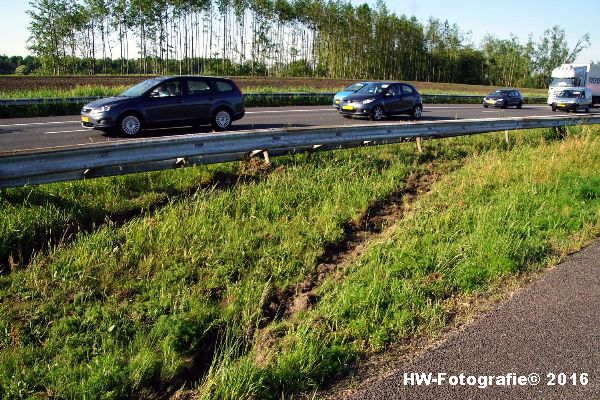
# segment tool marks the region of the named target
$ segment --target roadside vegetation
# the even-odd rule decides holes
[[[436,335],[451,318],[453,297],[484,290],[504,278],[544,267],[597,236],[600,226],[600,174],[594,166],[600,161],[599,128],[577,127],[562,131],[538,130],[511,133],[512,145],[505,145],[502,133],[424,142],[424,153],[418,154],[413,143],[275,158],[271,169],[256,163],[232,164],[0,191],[0,231],[7,260],[15,246],[34,250],[26,262],[11,262],[0,274],[0,397],[118,398],[129,397],[149,398],[174,394],[202,399],[275,399],[317,389],[324,381],[344,371],[350,361],[416,335]],[[359,241],[362,251],[347,251]],[[372,232],[379,232],[378,241],[370,242]],[[388,218],[373,218],[387,209]]]

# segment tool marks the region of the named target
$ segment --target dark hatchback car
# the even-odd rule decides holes
[[[81,120],[84,127],[108,131],[114,131],[125,136],[136,136],[146,128],[211,124],[214,129],[220,131],[228,129],[232,122],[242,118],[245,113],[241,91],[232,80],[224,78],[196,76],[179,76],[175,77],[161,77],[149,79],[136,85],[117,96],[96,101],[85,105],[81,111]]]
[[[410,115],[415,119],[421,118],[422,114],[422,100],[420,95],[416,89],[410,84],[399,82],[379,82],[372,83],[360,89],[356,93],[346,97],[340,101],[339,107],[339,112],[346,117],[367,117],[373,120],[380,120],[385,116],[404,114]]]
[[[492,92],[483,99],[483,107],[486,108],[490,106],[504,108],[511,106],[513,106],[519,109],[522,108],[523,103],[523,99],[520,92],[514,89],[499,89]]]

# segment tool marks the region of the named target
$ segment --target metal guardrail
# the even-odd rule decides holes
[[[59,98],[45,98],[23,99],[0,99],[0,106],[16,106],[33,105],[56,104],[79,104],[83,105],[90,102],[107,97],[105,96],[95,97],[81,97]],[[305,92],[288,92],[286,93],[248,93],[244,94],[244,99],[261,99],[301,98],[333,98],[335,92],[315,92],[311,93]],[[485,96],[464,95],[428,94],[422,94],[422,97],[425,102],[428,100],[442,100],[446,99],[461,100],[481,100]],[[545,103],[546,97],[524,97],[524,100],[530,103],[534,102]]]
[[[18,151],[0,153],[0,188],[14,187],[29,184],[38,184],[167,169],[184,166],[242,160],[253,154],[265,152],[270,156],[285,154],[395,143],[417,139],[440,138],[506,130],[541,128],[585,124],[600,124],[600,115],[583,116],[537,117],[441,121],[414,123],[371,124],[367,125],[277,129],[254,131],[244,131],[220,134],[199,134],[153,139],[140,139],[101,144],[73,146],[53,151],[26,152]]]

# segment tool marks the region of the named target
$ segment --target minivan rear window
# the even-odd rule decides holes
[[[233,91],[233,89],[232,85],[224,81],[216,81],[215,83],[218,91],[221,92],[226,92]]]
[[[191,80],[189,81],[188,82],[188,94],[192,95],[197,94],[201,94],[210,92],[210,87],[208,83],[204,81],[196,80]]]

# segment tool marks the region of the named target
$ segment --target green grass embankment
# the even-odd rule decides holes
[[[572,128],[563,142],[548,130],[513,133],[514,146],[505,146],[502,133],[425,142],[425,153],[417,156],[413,143],[277,158],[272,172],[245,171],[255,178],[213,189],[201,188],[120,223],[99,223],[95,229],[82,232],[50,251],[37,254],[30,263],[0,275],[0,397],[41,395],[60,398],[149,396],[170,394],[184,383],[202,382],[191,394],[203,398],[276,398],[314,389],[360,355],[385,348],[389,344],[421,334],[435,335],[447,322],[447,304],[453,297],[485,290],[502,279],[539,268],[597,235],[600,223],[600,175],[594,167],[600,158],[598,128]],[[281,305],[298,295],[292,290],[316,272],[325,254],[344,242],[348,225],[360,222],[371,205],[405,190],[410,176],[422,174],[441,175],[428,194],[419,196],[380,243],[365,242],[365,253],[333,267],[331,275],[321,277],[308,307],[298,310]],[[44,186],[53,194],[45,200],[61,208],[59,199],[66,198],[85,206],[111,179]],[[0,199],[14,208],[2,218],[6,235],[20,236],[17,221],[33,211],[13,199],[26,199],[31,187],[1,191]],[[179,176],[204,167],[154,174],[151,193]],[[203,176],[235,170],[231,164],[212,168]],[[141,179],[137,198],[142,196],[148,183]],[[56,211],[45,224],[52,226],[61,213]]]
[[[456,313],[456,298],[485,292],[504,280],[536,271],[555,263],[561,256],[578,249],[600,233],[600,173],[596,167],[600,159],[600,143],[597,139],[598,128],[583,128],[584,132],[560,142],[541,142],[540,146],[518,145],[509,151],[494,149],[470,156],[465,166],[434,184],[430,193],[420,197],[405,216],[380,241],[370,244],[365,252],[341,267],[342,273],[328,277],[316,292],[312,308],[272,324],[262,332],[257,346],[250,346],[248,353],[225,340],[223,356],[215,360],[211,373],[195,393],[198,398],[276,398],[281,394],[312,390],[333,374],[342,370],[348,361],[418,336],[434,337],[442,331]]]

